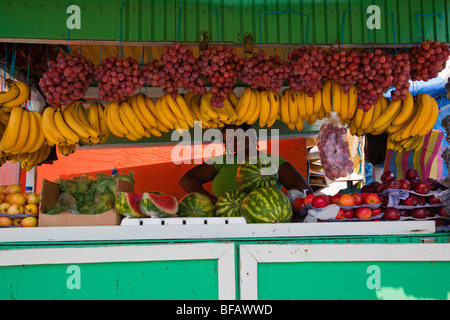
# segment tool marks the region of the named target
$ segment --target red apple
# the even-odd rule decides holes
[[[336,204],[337,205],[339,200],[341,196],[341,194],[336,194],[331,197],[331,202],[332,204]]]
[[[354,206],[355,204],[355,202],[353,196],[350,194],[344,194],[339,198],[338,205],[343,206]]]
[[[436,180],[431,178],[428,178],[424,180],[426,181],[430,184],[430,188],[433,192],[434,191],[438,190],[438,184]]]
[[[27,203],[30,204],[34,204],[38,205],[40,200],[40,195],[36,193],[28,193],[30,194],[25,194],[27,198]]]
[[[369,183],[368,185],[365,185],[361,187],[361,191],[362,193],[365,192],[373,192],[373,185],[372,187]]]
[[[415,192],[422,194],[426,194],[430,192],[431,188],[430,189],[430,185],[427,181],[423,180],[418,180],[420,181],[416,181],[413,186]]]
[[[382,204],[387,207],[389,203],[389,197],[388,195],[386,196],[381,199],[381,196],[380,199],[382,200]]]
[[[315,195],[311,193],[312,194],[307,195],[304,200],[305,205],[307,204],[311,204],[312,200],[315,196]]]
[[[401,186],[400,189],[406,190],[410,190],[411,188],[411,184],[409,180],[405,179],[400,179],[399,181]]]
[[[349,219],[353,219],[354,217],[354,210],[352,209],[348,210],[345,210],[344,215],[345,213],[345,218]]]
[[[418,197],[416,195],[412,194],[410,194],[406,199],[400,200],[399,204],[401,205],[410,206],[416,206],[418,203]]]
[[[400,215],[398,209],[394,208],[388,208],[384,210],[384,218],[387,220],[395,221],[400,219]]]
[[[410,216],[410,210],[404,209],[398,209],[400,217],[401,216],[406,217]]]
[[[438,212],[439,216],[448,217],[450,216],[450,214],[446,212],[445,207],[443,206],[438,208]]]
[[[415,180],[419,178],[419,172],[415,169],[411,168],[407,170],[405,174],[405,178],[409,180]]]
[[[373,188],[373,192],[376,193],[382,193],[385,189],[386,191],[386,184],[384,183],[380,183],[378,184]]]
[[[389,189],[399,189],[401,188],[401,184],[399,180],[393,179],[394,180],[390,180],[385,183],[386,184],[386,188]]]
[[[418,205],[420,206],[424,206],[426,204],[427,200],[425,196],[418,196],[420,195],[417,196],[418,200]]]
[[[336,216],[335,215],[335,219],[336,219],[340,220],[345,218],[345,211],[341,208],[340,208]]]
[[[426,218],[427,214],[426,210],[423,208],[416,208],[411,210],[411,216],[418,219],[422,219]]]
[[[372,209],[372,216],[376,216],[382,213],[382,208],[380,207],[378,208]]]
[[[16,214],[20,214],[24,213],[24,207],[22,205],[16,204],[12,204],[8,207],[7,212],[7,214],[13,215]]]
[[[305,205],[304,202],[304,198],[300,197],[298,197],[294,199],[293,204],[293,208],[299,212],[302,210]]]
[[[355,192],[351,194],[354,199],[356,207],[357,206],[359,206],[363,204],[364,202],[363,195],[361,193]]]
[[[313,207],[317,208],[321,208],[325,207],[329,205],[328,198],[327,196],[323,195],[318,195],[313,198],[311,203]]]
[[[13,224],[13,219],[10,218],[5,216],[1,216],[0,219],[0,226],[12,226]]]
[[[364,203],[367,204],[373,204],[380,203],[381,201],[380,197],[375,193],[368,193],[364,198]]]
[[[396,179],[396,175],[393,172],[389,171],[385,171],[382,175],[380,179],[381,179],[382,182],[387,182],[387,181]]]
[[[8,194],[17,193],[21,193],[22,191],[19,185],[15,184],[10,184],[12,185],[8,185],[6,189],[6,193]]]
[[[362,207],[355,209],[354,212],[355,217],[361,219],[370,219],[372,215],[372,211],[370,208],[366,207]]]
[[[436,198],[435,195],[432,195],[427,197],[428,198],[427,200],[429,204],[433,205],[437,204],[441,204],[442,203],[440,199]]]

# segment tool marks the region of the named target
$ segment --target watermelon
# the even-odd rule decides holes
[[[289,222],[291,221],[293,213],[291,203],[284,193],[272,187],[266,187],[257,189],[249,193],[245,198],[241,206],[241,215],[245,218],[248,223],[266,223]]]
[[[277,179],[277,173],[276,169],[269,164],[262,164],[258,159],[257,163],[243,163],[239,165],[237,171],[236,180],[239,190],[248,193],[256,189],[266,187],[276,187]],[[262,175],[262,168],[272,173],[268,175]]]
[[[243,201],[247,194],[244,192],[237,190],[230,190],[223,193],[218,199],[214,207],[215,216],[222,217],[237,217],[241,215],[240,212],[241,205]]]
[[[178,202],[175,197],[158,192],[147,192],[142,195],[142,198],[140,204],[140,209],[143,213],[149,217],[167,217],[176,215],[178,211]]]
[[[205,195],[200,193],[194,192],[195,193],[190,193],[184,196],[179,202],[179,210],[178,215],[182,217],[210,217],[214,216],[214,207],[212,203],[209,198]]]
[[[118,192],[116,198],[115,207],[117,212],[125,217],[140,218],[147,216],[140,210],[140,205],[142,194],[138,193],[126,192]]]

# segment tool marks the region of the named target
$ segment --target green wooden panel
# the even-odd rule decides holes
[[[328,299],[332,300],[349,299],[361,300],[376,299],[448,299],[450,294],[450,279],[444,276],[449,270],[450,262],[429,262],[379,261],[373,262],[366,261],[362,262],[313,262],[291,263],[258,263],[258,299],[267,300]],[[373,287],[374,278],[370,278],[374,273],[370,267],[375,265],[379,273],[380,288]]]
[[[106,263],[78,264],[80,289],[69,287],[72,282],[69,278],[74,272],[68,272],[69,265],[65,264],[51,265],[35,265],[0,267],[0,299],[41,299],[45,300],[56,299],[60,300],[71,299],[90,299],[126,300],[130,299],[137,300],[144,299],[161,300],[175,299],[186,300],[209,299],[218,299],[218,269],[217,260],[189,260],[185,261],[162,261]]]

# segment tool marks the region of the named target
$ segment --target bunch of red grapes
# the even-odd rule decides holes
[[[391,100],[393,101],[400,100],[404,100],[409,89],[410,85],[409,81],[411,78],[411,65],[408,53],[404,52],[400,52],[395,54],[393,58],[393,68],[392,72],[393,80],[392,86],[396,89],[391,92]]]
[[[211,105],[217,107],[223,107],[223,101],[227,96],[228,94],[232,92],[237,81],[243,62],[238,56],[235,49],[221,45],[218,46],[208,49],[202,51],[198,62],[201,74],[211,85],[209,92],[213,94],[213,98],[211,100]]]
[[[448,45],[439,41],[426,40],[419,45],[414,45],[411,50],[410,58],[411,62],[411,80],[420,80],[427,81],[438,76],[438,73],[444,70],[445,66],[450,54]]]
[[[279,91],[283,84],[284,79],[287,77],[285,66],[289,63],[283,63],[278,55],[273,56],[267,55],[262,49],[258,52],[254,53],[252,57],[247,58],[243,61],[243,65],[239,77],[241,81],[250,85],[251,87],[265,89],[275,91]]]
[[[326,75],[329,65],[326,59],[326,53],[322,48],[311,46],[308,47],[304,46],[296,49],[288,55],[290,62],[290,71],[287,76],[287,79],[289,87],[297,91],[302,91],[312,97],[316,92],[322,88],[322,77]]]
[[[346,94],[352,88],[361,78],[360,69],[361,53],[355,49],[348,50],[338,50],[332,46],[329,51],[326,58],[328,65],[325,78],[333,81],[339,84]]]
[[[111,57],[104,59],[95,71],[95,79],[98,80],[99,96],[105,101],[121,101],[126,100],[126,98],[134,95],[136,90],[140,89],[145,83],[145,79],[142,74],[139,64],[134,58],[130,57],[125,59],[118,57],[111,56]]]
[[[93,63],[77,53],[67,54],[60,52],[55,61],[49,61],[48,64],[49,69],[42,77],[39,82],[39,85],[43,93],[45,94],[47,103],[52,106],[68,105],[77,99],[84,97],[87,90],[94,80],[94,71],[95,69]]]
[[[364,111],[368,111],[382,97],[384,92],[392,85],[394,78],[392,74],[393,68],[393,56],[378,48],[373,51],[368,50],[364,50],[361,54],[360,79],[357,85],[359,105]]]
[[[162,55],[160,61],[156,62],[154,67],[158,70],[158,81],[163,90],[164,93],[170,93],[174,98],[178,93],[178,89],[183,88],[196,94],[203,94],[207,91],[204,86],[204,80],[201,76],[198,60],[194,56],[191,50],[185,46],[175,42],[172,46],[166,46]]]

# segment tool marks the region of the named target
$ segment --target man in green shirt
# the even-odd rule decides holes
[[[196,192],[204,194],[209,197],[214,205],[222,193],[231,189],[238,189],[236,179],[236,175],[239,164],[245,161],[250,161],[257,158],[269,160],[273,168],[278,174],[278,179],[277,186],[280,190],[283,185],[287,190],[296,189],[303,192],[305,189],[312,193],[312,189],[302,175],[287,161],[274,155],[269,155],[258,151],[256,138],[250,125],[244,124],[239,126],[229,125],[222,128],[222,136],[226,146],[226,154],[212,158],[197,166],[189,170],[179,179],[179,183],[187,193]],[[203,184],[207,183],[212,181],[212,195],[204,189]],[[237,133],[227,139],[227,132]],[[239,129],[244,132],[244,135],[239,135]]]

